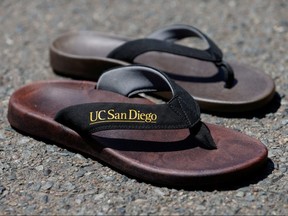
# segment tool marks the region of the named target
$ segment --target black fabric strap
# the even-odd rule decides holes
[[[139,93],[147,92],[160,91],[174,91],[174,89],[178,89],[167,77],[166,75],[161,74],[153,69],[146,66],[144,71],[142,66],[133,65],[133,67],[125,67],[125,69],[121,68],[114,69],[106,72],[99,78],[97,86],[98,89],[106,90],[118,93],[129,97]]]
[[[87,133],[94,132],[102,130],[131,128],[144,129],[165,129],[188,128],[193,127],[200,119],[200,113],[199,106],[189,94],[172,81],[165,75],[151,68],[140,66],[131,66],[123,68],[123,67],[108,71],[101,76],[97,85],[97,89],[110,91],[130,97],[136,94],[154,91],[171,91],[173,96],[169,102],[164,104],[155,105],[116,103],[91,103],[72,106],[64,109],[58,113],[56,119],[68,123],[78,132]]]
[[[140,39],[129,41],[118,47],[111,52],[107,57],[116,59],[128,62],[133,63],[135,58],[140,55],[147,52],[154,51],[169,53],[182,56],[199,59],[200,60],[215,62],[221,62],[222,58],[222,53],[218,55],[214,55],[211,48],[209,48],[206,50],[201,50],[172,43],[155,39],[143,38],[145,39]]]
[[[73,106],[67,108],[58,113],[56,119],[69,123],[69,126],[76,131],[86,134],[104,130],[121,129],[133,129],[137,130],[142,129],[148,130],[163,129],[169,129],[192,128],[200,119],[196,112],[189,116],[180,110],[181,106],[186,106],[181,99],[177,98],[167,104],[163,104],[151,106],[152,105],[116,103],[90,103]]]
[[[223,54],[220,48],[206,35],[195,27],[186,25],[181,25],[177,24],[179,25],[173,25],[162,28],[157,30],[150,34],[147,38],[154,39],[171,42],[175,42],[175,41],[190,37],[196,37],[202,40],[207,43],[208,47],[209,48],[205,50],[195,49],[198,53],[200,51],[208,52],[212,58],[213,59],[209,61],[217,62],[221,62],[223,58]],[[206,60],[204,59],[199,59],[202,60]],[[198,57],[193,57],[196,58]]]
[[[154,105],[142,104],[114,103],[89,103],[76,105],[65,108],[59,111],[54,119],[60,123],[67,126],[84,136],[89,136],[93,133],[98,131],[120,129],[146,130],[169,129],[178,129],[189,128],[193,131],[194,126],[202,124],[200,120],[200,111],[198,105],[188,93],[168,78],[165,74],[148,67],[140,66],[128,66],[111,70],[103,74],[99,80],[97,89],[112,91],[124,95],[128,95],[132,96],[136,93],[151,91],[160,91],[169,89],[173,96],[170,101],[164,104],[152,104]],[[205,145],[210,148],[215,148],[215,144],[206,126],[201,127],[201,131],[197,126],[197,134],[202,134],[199,139],[202,137]],[[133,82],[140,84],[139,89],[135,84],[128,85]],[[123,85],[127,82],[127,86]]]
[[[207,36],[199,30],[194,27],[185,25],[173,25],[158,30],[149,35],[147,38],[129,41],[118,47],[109,53],[107,57],[116,59],[128,62],[133,63],[136,57],[147,52],[154,51],[169,53],[173,54],[197,59],[207,61],[213,62],[219,69],[225,73],[226,80],[226,87],[229,88],[233,86],[234,82],[234,73],[232,68],[227,63],[223,61],[223,56],[222,52],[218,46]],[[174,41],[182,39],[189,37],[197,37],[205,41],[209,46],[206,50],[202,50],[184,46],[177,44],[173,43]]]
[[[163,40],[171,42],[185,38],[190,37],[197,37],[201,39],[207,43],[212,45],[209,45],[216,48],[213,48],[217,50],[217,52],[221,53],[221,51],[212,40],[199,30],[195,27],[186,25],[176,24],[177,25],[172,25],[161,28],[153,32],[149,35],[146,37],[152,39]]]

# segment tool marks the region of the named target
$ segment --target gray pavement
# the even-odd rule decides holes
[[[30,214],[71,215],[96,214],[101,215],[136,215],[140,214],[173,215],[193,214],[218,215],[288,215],[288,177],[287,173],[288,151],[288,32],[288,1],[250,0],[235,1],[231,0],[208,1],[172,0],[97,0],[93,1],[77,0],[59,0],[55,1],[41,0],[1,0],[0,5],[0,173],[0,215]],[[222,116],[206,114],[201,115],[204,121],[235,129],[261,140],[268,147],[270,160],[262,176],[251,181],[224,188],[215,188],[210,190],[194,189],[175,189],[157,186],[135,180],[117,172],[107,166],[89,158],[58,147],[52,143],[48,144],[18,133],[11,128],[6,118],[9,96],[19,87],[37,80],[65,79],[54,74],[49,66],[48,57],[48,46],[57,35],[72,30],[94,30],[138,38],[146,35],[159,27],[176,23],[194,25],[208,34],[222,49],[227,59],[247,63],[261,68],[274,79],[277,87],[277,95],[269,106],[253,113],[239,116]]]

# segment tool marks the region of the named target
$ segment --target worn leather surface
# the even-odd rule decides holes
[[[14,92],[9,101],[8,120],[13,127],[34,137],[52,141],[62,146],[79,152],[88,154],[118,170],[128,175],[157,184],[162,184],[174,186],[195,185],[212,185],[219,182],[232,181],[238,178],[243,178],[263,164],[267,158],[267,149],[260,141],[235,131],[216,125],[206,124],[210,130],[212,136],[217,146],[217,150],[208,150],[203,147],[192,137],[187,129],[175,130],[154,130],[150,131],[140,130],[110,130],[98,132],[88,139],[82,137],[74,131],[54,121],[55,114],[61,109],[68,106],[82,103],[97,102],[111,102],[142,103],[151,104],[152,102],[142,98],[130,98],[114,93],[102,90],[96,90],[94,82],[82,81],[44,81],[25,86]]]
[[[217,67],[212,63],[166,53],[154,52],[148,52],[139,56],[135,59],[135,63],[139,63],[157,68],[166,72],[191,94],[204,110],[223,112],[242,112],[256,109],[261,107],[268,103],[273,97],[275,92],[275,88],[273,80],[263,72],[253,67],[240,63],[228,62],[233,68],[236,80],[232,88],[224,88],[225,84],[222,73],[218,71]],[[64,75],[84,79],[93,80],[97,80],[103,71],[116,66],[127,65],[127,62],[120,61],[106,57],[112,50],[129,40],[128,38],[106,35],[102,33],[85,31],[65,34],[59,37],[51,44],[50,51],[50,60],[52,68],[58,73]]]

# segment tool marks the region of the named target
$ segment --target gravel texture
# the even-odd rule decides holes
[[[81,215],[85,214],[110,215],[134,215],[138,214],[173,215],[193,214],[218,215],[263,215],[288,215],[288,177],[287,173],[288,151],[288,54],[288,1],[250,0],[235,1],[231,0],[208,1],[172,0],[126,0],[97,0],[93,1],[75,0],[59,0],[55,1],[41,0],[1,0],[0,5],[0,155],[0,214],[22,214],[33,215],[42,214]],[[176,189],[156,186],[138,181],[117,172],[105,165],[94,160],[58,147],[52,143],[48,144],[18,133],[11,128],[6,118],[9,98],[13,91],[23,85],[37,80],[64,79],[52,73],[48,60],[48,46],[57,35],[72,30],[94,30],[133,37],[142,37],[159,27],[176,23],[194,25],[208,34],[223,50],[227,59],[248,63],[261,68],[274,79],[277,87],[277,95],[270,105],[256,112],[236,116],[230,115],[202,114],[203,120],[235,129],[261,140],[268,147],[270,160],[261,177],[226,188],[216,188],[208,190],[198,189]]]

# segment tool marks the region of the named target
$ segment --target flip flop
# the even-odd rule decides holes
[[[109,35],[103,33],[86,31],[72,32],[63,35],[54,40],[50,47],[50,62],[53,69],[57,74],[78,78],[92,80],[98,80],[99,76],[106,70],[114,67],[137,63],[153,67],[161,70],[165,72],[181,86],[189,92],[199,104],[202,109],[210,111],[227,112],[241,112],[254,110],[263,106],[269,102],[274,96],[275,90],[274,82],[269,76],[257,69],[247,65],[239,63],[226,63],[223,59],[223,55],[221,51],[213,41],[197,29],[191,26],[181,25],[172,25],[159,30],[153,33],[146,38],[133,40],[132,39]],[[188,37],[198,37],[208,44],[209,48],[204,50],[189,47],[174,43],[175,41]]]
[[[190,94],[171,80],[163,73],[151,68],[140,66],[128,66],[118,68],[108,71],[101,76],[95,89],[95,83],[88,81],[41,81],[24,86],[13,93],[9,101],[8,120],[13,127],[34,137],[52,141],[75,151],[88,154],[118,170],[130,176],[159,185],[178,186],[209,185],[217,184],[229,181],[233,182],[240,177],[243,177],[258,169],[267,160],[267,149],[262,143],[255,139],[236,131],[215,125],[203,123],[200,119],[199,107]],[[145,98],[138,97],[140,94],[167,91],[171,91],[171,99],[167,102],[156,104]]]

